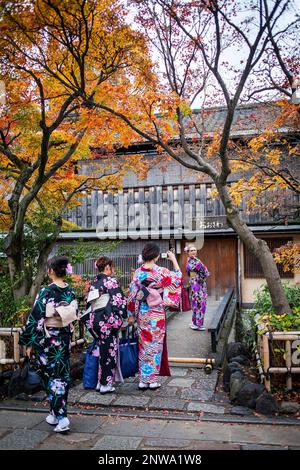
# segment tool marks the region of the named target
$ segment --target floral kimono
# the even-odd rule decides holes
[[[123,318],[127,318],[127,301],[116,279],[101,273],[97,275],[92,284],[91,289],[98,289],[100,296],[103,294],[109,294],[110,299],[107,307],[99,310],[92,311],[90,318],[86,326],[94,332],[94,336],[98,338],[99,352],[98,384],[105,386],[113,384],[115,376],[117,364],[118,346],[118,333],[123,322]],[[89,302],[86,307],[89,307]]]
[[[150,308],[146,302],[141,302],[136,299],[136,295],[142,285],[149,285],[151,282],[151,287],[158,289],[165,288],[174,295],[174,291],[180,292],[182,281],[182,274],[179,270],[172,272],[165,268],[154,265],[153,269],[148,269],[143,266],[136,270],[130,286],[130,291],[128,301],[128,315],[137,316],[139,340],[139,375],[140,381],[148,384],[157,382],[158,375],[170,375],[167,356],[166,335],[166,322],[165,309],[163,299],[160,305],[154,308]]]
[[[63,301],[69,303],[75,299],[75,293],[69,285],[61,287],[53,283],[47,287],[42,288],[38,295],[32,310],[28,317],[26,325],[20,338],[20,344],[29,347],[33,347],[33,357],[41,368],[42,376],[49,399],[51,412],[59,419],[67,416],[67,399],[70,382],[70,355],[71,345],[72,325],[60,328],[48,327],[46,336],[44,324],[46,313],[46,304],[53,303],[56,305]]]
[[[187,261],[186,270],[190,278],[191,296],[191,305],[193,314],[192,317],[192,323],[199,328],[203,327],[205,313],[206,311],[206,304],[207,294],[206,279],[210,274],[206,266],[197,258],[189,257]]]

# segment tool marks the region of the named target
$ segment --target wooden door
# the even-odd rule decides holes
[[[232,237],[224,238],[219,237],[217,238],[205,238],[203,248],[198,252],[198,256],[207,267],[210,273],[207,283],[208,291],[208,295],[217,299],[226,292],[227,288],[234,287],[237,289],[237,239]],[[184,240],[181,243],[182,252],[180,256],[180,266],[184,273],[185,273],[185,269],[187,254],[183,252],[185,246],[190,243]],[[185,274],[185,284],[188,283],[188,276]]]

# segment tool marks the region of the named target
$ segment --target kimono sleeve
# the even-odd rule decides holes
[[[163,303],[165,307],[178,308],[180,304],[182,284],[183,280],[182,272],[179,270],[174,271],[170,271],[166,270],[168,273],[165,272],[166,276],[161,286],[164,287],[163,296]]]
[[[164,288],[168,287],[172,288],[177,288],[181,286],[182,284],[182,272],[179,270],[174,271],[170,271],[166,268],[165,268],[161,270],[161,274],[160,287]]]
[[[107,290],[107,293],[110,295],[112,308],[114,312],[120,315],[124,318],[128,317],[127,316],[127,300],[120,286],[119,286],[118,282],[115,278],[107,277],[108,278],[103,281],[103,283]]]
[[[127,301],[127,312],[128,316],[136,316],[138,308],[137,305],[138,304],[135,299],[137,291],[138,291],[138,280],[135,274],[134,277],[130,284],[129,289],[129,293]]]
[[[200,274],[201,277],[205,279],[206,278],[210,275],[210,274],[207,267],[199,260],[198,260],[195,266],[195,272],[199,274]]]
[[[36,299],[32,309],[28,317],[26,324],[20,337],[19,344],[28,347],[42,347],[45,335],[44,329],[44,325],[46,313],[46,305],[49,295],[49,289],[43,288],[39,293]]]

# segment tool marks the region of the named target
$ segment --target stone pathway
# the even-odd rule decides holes
[[[146,410],[167,410],[190,411],[200,411],[201,403],[207,401],[212,401],[218,376],[218,371],[214,370],[208,376],[202,369],[171,367],[171,377],[161,377],[162,387],[154,391],[148,390],[142,391],[138,390],[138,377],[126,379],[124,384],[116,384],[116,393],[107,395],[103,395],[93,390],[85,390],[81,382],[69,391],[68,403],[75,405],[78,404],[120,407],[140,408]],[[224,409],[220,406],[217,413],[224,413]],[[215,410],[216,406],[211,409]]]
[[[225,406],[208,403],[213,401],[216,386],[218,379],[218,371],[215,367],[210,374],[206,374],[202,365],[195,367],[180,367],[174,365],[171,369],[171,377],[161,377],[162,388],[154,391],[147,390],[142,392],[138,390],[138,377],[126,379],[124,384],[116,383],[116,394],[102,395],[94,390],[84,390],[82,382],[78,382],[70,389],[68,400],[69,405],[122,408],[135,409],[147,411],[155,410],[184,412],[225,414]],[[195,331],[189,328],[191,321],[191,311],[182,313],[177,313],[169,319],[167,327],[168,351],[170,357],[209,357],[210,345],[210,334],[205,331]],[[209,325],[212,315],[220,302],[209,299],[205,322],[205,326]],[[44,392],[40,392],[32,397],[33,401],[43,401],[46,397]],[[3,404],[11,402],[13,400],[4,400]]]
[[[200,419],[194,422],[187,421],[131,418],[122,418],[111,416],[105,416],[101,417],[93,415],[87,416],[70,415],[71,431],[67,434],[56,434],[51,427],[45,421],[46,413],[39,413],[1,410],[0,415],[0,449],[20,450],[33,449],[62,450],[127,450],[175,450],[300,450],[300,426],[283,426],[232,424],[226,424],[215,422],[205,422]]]
[[[198,358],[202,357],[206,358],[213,357],[211,350],[211,337],[208,331],[202,331],[192,330],[189,326],[192,321],[192,311],[187,312],[178,312],[169,319],[167,325],[167,332],[168,354],[171,357],[184,357]],[[208,329],[209,326],[214,313],[218,306],[220,301],[217,301],[209,298],[207,304],[207,309],[204,322],[204,326]]]

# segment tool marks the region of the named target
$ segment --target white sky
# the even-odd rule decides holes
[[[235,69],[240,65],[240,61],[245,59],[247,56],[248,48],[241,50],[237,50],[236,44],[231,47],[233,48],[228,47],[223,53],[222,60],[228,61]],[[289,9],[279,21],[277,26],[283,28],[295,21],[296,17],[300,15],[300,0],[292,0]],[[234,80],[235,76],[232,72],[230,73],[226,70],[221,70],[221,75],[230,90],[235,90]],[[291,45],[295,51],[300,50],[300,29],[298,31],[294,45],[288,44],[285,46],[290,49]],[[128,7],[130,23],[134,26],[134,10],[131,5],[130,8]],[[249,8],[245,7],[244,13],[240,13],[239,15],[241,19],[251,14],[251,10]],[[202,100],[201,95],[193,104],[192,108],[200,108]],[[159,57],[158,52],[154,50],[153,53],[154,60],[162,63]],[[213,94],[214,90],[213,86],[209,85],[207,92]],[[266,95],[265,99],[272,99],[272,92],[271,95]],[[248,2],[244,3],[247,7]],[[254,87],[257,83],[257,80],[254,84]],[[163,66],[162,64],[161,70],[163,70]],[[273,97],[275,97],[274,93]]]

